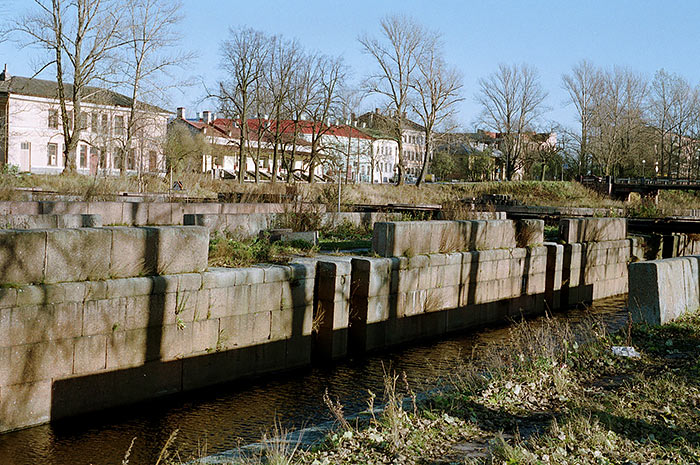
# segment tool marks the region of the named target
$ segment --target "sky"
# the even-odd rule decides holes
[[[561,84],[562,75],[584,58],[601,67],[624,66],[650,77],[661,68],[684,77],[693,85],[700,83],[700,1],[596,0],[464,1],[360,0],[345,2],[311,0],[293,1],[183,0],[182,47],[197,54],[197,59],[183,72],[199,82],[213,83],[222,76],[219,67],[219,44],[226,39],[230,27],[247,26],[269,33],[297,39],[306,49],[342,57],[351,68],[353,81],[359,82],[374,69],[375,63],[363,53],[356,37],[363,33],[379,35],[379,21],[383,16],[398,13],[410,16],[426,27],[441,32],[447,61],[459,69],[464,76],[463,101],[459,105],[457,120],[464,129],[475,129],[479,108],[475,100],[479,80],[495,71],[499,64],[527,63],[538,69],[543,89],[549,93],[546,104],[550,110],[543,115],[541,125],[548,126],[552,121],[574,129],[576,123],[574,111]],[[0,43],[0,66],[7,62],[9,74],[29,76],[35,72],[37,52],[30,49],[21,49],[13,42]],[[197,85],[172,93],[172,108],[185,106],[189,114],[213,108],[213,102],[203,102],[204,89]],[[0,18],[8,19],[32,6],[31,0],[0,0]],[[368,110],[378,105],[370,99],[364,103]],[[51,74],[43,73],[42,77],[52,79]]]

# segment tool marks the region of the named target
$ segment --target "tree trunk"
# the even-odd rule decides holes
[[[418,178],[416,182],[416,187],[420,187],[420,185],[424,180],[426,175],[429,162],[430,146],[431,148],[432,143],[430,135],[430,131],[426,131],[425,141],[425,145],[423,157],[423,161],[420,173]]]

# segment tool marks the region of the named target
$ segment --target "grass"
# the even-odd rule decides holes
[[[324,238],[319,241],[319,247],[321,251],[339,251],[346,250],[367,249],[371,248],[371,238],[367,239],[352,239],[346,240],[338,239],[340,240],[326,239]]]
[[[603,325],[591,320],[574,330],[564,321],[548,319],[541,326],[523,322],[511,326],[509,343],[501,349],[490,349],[474,360],[466,358],[462,367],[453,370],[443,379],[442,388],[420,403],[403,375],[385,371],[384,397],[379,398],[370,392],[368,413],[360,420],[346,421],[341,404],[326,395],[325,401],[341,427],[311,450],[302,450],[294,444],[266,439],[271,448],[258,456],[231,463],[258,464],[269,463],[326,465],[335,464],[567,464],[700,463],[700,361],[697,356],[700,346],[700,315],[694,315],[662,327],[632,325],[613,335],[607,334]],[[615,345],[632,345],[642,354],[638,359],[614,356],[610,348]],[[176,454],[167,453],[171,461],[161,463],[180,464]],[[375,407],[375,399],[383,401],[380,408]]]
[[[382,416],[365,428],[331,437],[320,450],[309,452],[298,463],[455,463],[511,464],[692,463],[700,462],[700,363],[696,357],[700,346],[700,315],[662,327],[636,325],[616,335],[607,335],[598,324],[592,323],[575,334],[567,325],[551,321],[538,329],[526,322],[513,326],[508,350],[488,353],[483,364],[468,363],[449,377],[450,389],[431,398],[428,403],[414,410],[385,409]],[[640,359],[620,358],[612,354],[610,346],[632,344],[643,354]]]
[[[304,241],[278,242],[270,242],[267,237],[245,240],[241,241],[228,234],[216,234],[211,238],[209,246],[209,266],[216,267],[245,267],[260,263],[272,263],[283,264],[288,262],[293,256],[312,256],[317,252],[318,248]]]
[[[507,194],[525,205],[607,208],[627,208],[631,216],[653,216],[681,214],[683,210],[700,208],[700,195],[694,191],[660,191],[658,203],[643,201],[637,197],[631,202],[614,201],[588,189],[576,182],[534,181],[514,181],[510,182],[484,182],[445,184],[425,184],[419,188],[412,185],[397,186],[384,184],[350,184],[342,187],[341,204],[443,204],[456,218],[463,216],[458,200],[476,198],[489,194]],[[35,175],[0,173],[0,200],[21,200],[24,194],[15,188],[39,188],[85,200],[112,200],[119,192],[168,193],[170,176],[143,176],[140,185],[136,176]],[[188,196],[198,198],[216,198],[219,193],[238,193],[242,202],[260,200],[259,194],[270,194],[282,196],[290,201],[290,221],[304,225],[310,212],[307,207],[300,215],[299,207],[305,203],[325,204],[328,211],[336,211],[338,198],[337,186],[333,184],[321,184],[247,183],[241,185],[231,180],[212,179],[208,175],[197,173],[179,173],[173,175],[173,179],[182,181]],[[314,220],[317,215],[311,215],[309,219]]]
[[[371,249],[372,231],[371,227],[364,225],[357,225],[345,220],[333,227],[326,227],[321,229],[319,243],[320,250],[325,251],[333,251],[357,249]]]

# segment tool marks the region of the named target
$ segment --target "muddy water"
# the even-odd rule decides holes
[[[120,464],[132,440],[136,438],[129,464],[154,464],[162,446],[173,431],[178,429],[177,444],[184,459],[196,454],[212,454],[258,440],[263,432],[272,430],[276,418],[285,428],[301,428],[331,419],[321,399],[326,389],[345,406],[345,413],[349,414],[366,409],[369,389],[381,398],[383,374],[387,368],[405,373],[414,389],[428,389],[436,374],[447,372],[466,358],[477,357],[483,348],[507,344],[508,328],[504,326],[484,329],[360,359],[344,361],[331,366],[313,368],[281,376],[271,376],[255,382],[234,383],[177,397],[50,425],[44,425],[0,436],[0,465],[50,464],[55,465]],[[614,329],[625,323],[624,298],[600,300],[588,311],[601,317]],[[589,315],[586,311],[573,310],[556,314],[555,318],[565,318],[575,324]]]

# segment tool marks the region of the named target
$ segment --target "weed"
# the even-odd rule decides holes
[[[444,302],[441,294],[437,290],[431,289],[426,291],[423,304],[423,308],[425,313],[435,312],[444,309]]]
[[[135,442],[136,441],[136,437],[134,437],[131,442],[130,445],[127,450],[122,461],[122,465],[128,465],[130,456]]]
[[[259,263],[286,263],[292,255],[312,255],[318,251],[316,247],[305,241],[294,241],[287,243],[277,242],[271,243],[268,237],[264,237],[243,241],[236,239],[228,232],[223,235],[217,234],[210,240],[209,251],[209,266],[244,267]]]
[[[171,449],[176,439],[179,430],[175,429],[170,435],[160,452],[157,460],[155,465],[166,464],[172,462],[175,457],[177,453],[172,451]]]
[[[328,408],[335,420],[336,420],[343,430],[348,431],[352,431],[352,428],[346,418],[345,418],[343,406],[338,399],[333,400],[330,396],[327,389],[326,389],[323,396],[323,400],[325,404]]]
[[[314,201],[307,192],[295,185],[291,186],[287,186],[287,197],[291,198],[291,202],[284,204],[284,209],[283,213],[277,216],[274,227],[290,229],[293,231],[315,231],[321,229],[324,210],[322,206]]]

